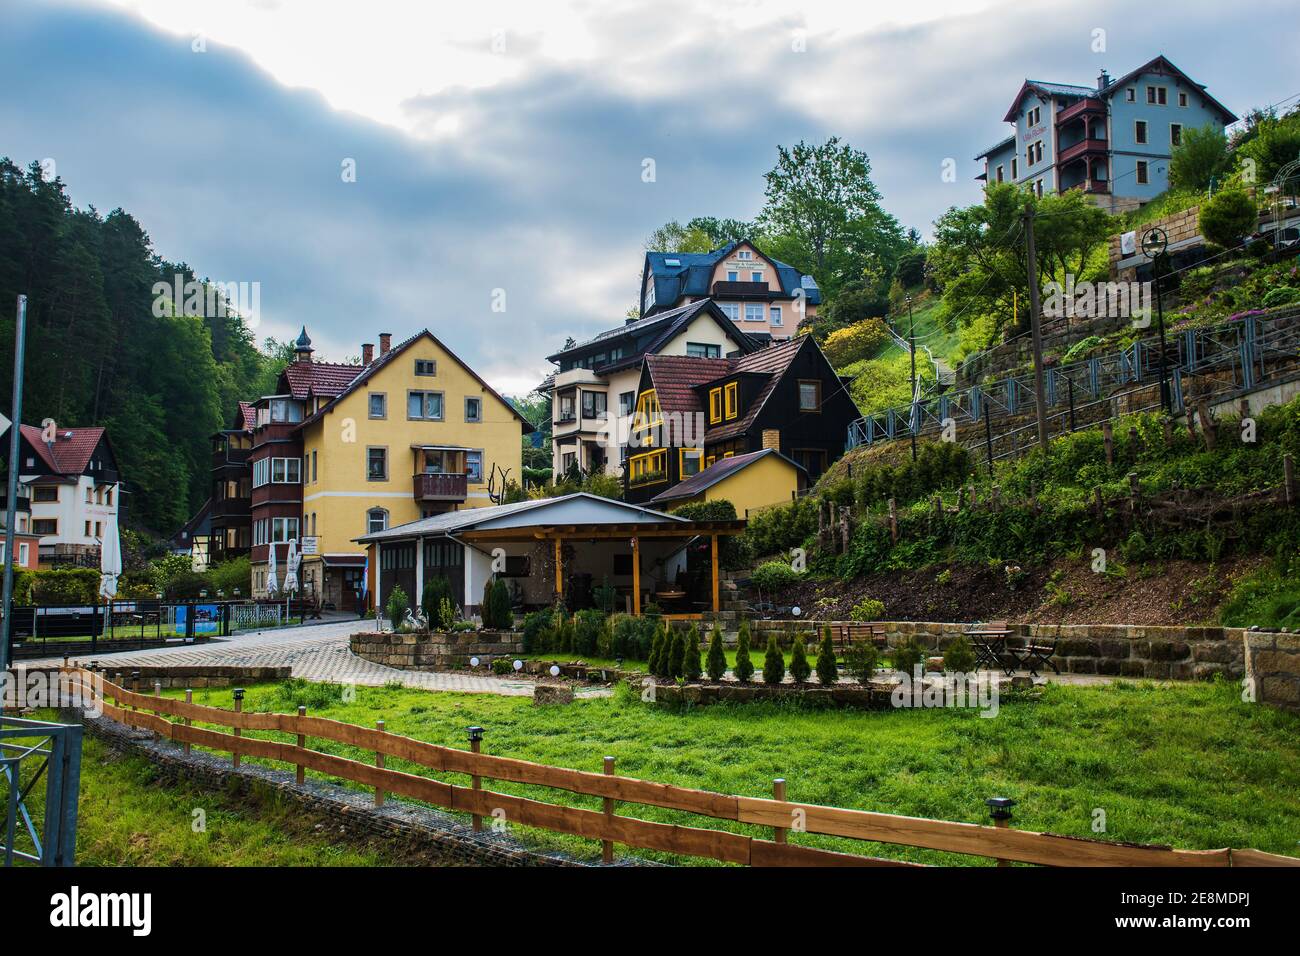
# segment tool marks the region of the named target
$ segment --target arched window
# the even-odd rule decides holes
[[[389,514],[387,510],[380,508],[372,508],[367,513],[367,533],[372,533],[384,530],[388,527],[388,518]]]

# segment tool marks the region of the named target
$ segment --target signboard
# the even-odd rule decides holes
[[[214,633],[218,630],[219,614],[217,606],[212,604],[186,605],[177,605],[175,614],[176,632],[180,634],[187,634],[186,621],[189,614],[192,610],[194,614],[194,633]]]
[[[1126,256],[1135,254],[1137,249],[1136,231],[1130,231],[1122,234],[1121,237],[1120,248],[1121,254]]]
[[[302,537],[301,555],[314,555],[318,554],[318,537],[314,536]]]

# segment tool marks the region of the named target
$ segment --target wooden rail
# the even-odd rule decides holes
[[[606,758],[604,773],[574,770],[432,744],[385,731],[307,715],[235,711],[130,691],[104,679],[98,701],[106,717],[186,745],[279,762],[295,767],[301,782],[305,768],[376,789],[377,795],[405,796],[476,817],[494,818],[603,842],[751,866],[912,866],[916,864],[787,843],[786,834],[805,832],[1049,866],[1300,866],[1300,859],[1250,850],[1182,850],[1161,846],[1117,843],[983,825],[934,820],[785,801],[783,781],[778,781],[777,799],[739,797],[615,775],[612,758]],[[603,811],[565,806],[483,789],[455,785],[383,766],[383,757],[393,757],[435,771],[544,787],[605,799]],[[628,803],[686,812],[709,818],[772,828],[777,839],[770,841],[728,831],[648,821],[615,814],[614,803]],[[372,763],[311,750],[306,744],[313,737],[372,752]],[[97,694],[89,670],[68,669],[86,702]],[[296,744],[237,735],[246,730],[278,732],[295,737]],[[231,727],[235,734],[194,726],[194,721]]]

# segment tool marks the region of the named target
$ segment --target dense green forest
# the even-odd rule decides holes
[[[220,315],[185,315],[170,307],[155,315],[154,284],[198,279],[188,264],[169,262],[154,253],[148,234],[130,214],[118,208],[104,217],[93,207],[75,210],[59,177],[46,180],[35,162],[25,172],[7,158],[0,158],[0,399],[6,414],[11,396],[16,296],[28,295],[23,421],[35,424],[48,417],[65,426],[105,426],[129,490],[127,526],[171,535],[209,495],[210,435],[221,427],[240,399],[269,392],[288,355],[284,345],[268,339],[261,350],[243,319],[229,310]]]

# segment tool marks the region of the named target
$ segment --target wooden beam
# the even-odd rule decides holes
[[[712,595],[712,609],[715,614],[719,613],[720,609],[719,555],[718,535],[716,533],[711,536]]]
[[[641,611],[640,571],[639,554],[639,539],[634,535],[631,539],[632,557],[633,601],[633,611],[635,616],[641,616]]]
[[[555,591],[558,598],[563,599],[562,539],[557,536],[554,540],[555,578]]]

